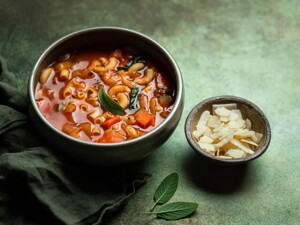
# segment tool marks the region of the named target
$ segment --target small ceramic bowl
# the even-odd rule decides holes
[[[113,27],[97,27],[79,31],[66,35],[49,46],[39,58],[33,70],[30,78],[28,91],[30,102],[30,113],[39,133],[51,144],[64,154],[78,161],[91,164],[106,166],[125,164],[131,162],[144,158],[153,152],[168,139],[175,129],[180,119],[183,108],[183,83],[181,73],[175,61],[165,48],[155,41],[145,35],[135,31],[123,28]],[[44,117],[38,108],[35,99],[34,91],[39,77],[42,70],[60,56],[71,51],[91,48],[104,47],[107,46],[128,46],[136,48],[151,58],[158,60],[162,68],[172,81],[176,90],[175,100],[172,111],[162,123],[148,133],[140,137],[122,142],[114,143],[100,143],[88,142],[71,137],[57,129]]]
[[[256,105],[249,101],[245,99],[239,97],[233,96],[217,96],[205,100],[196,105],[189,114],[186,120],[185,127],[185,134],[188,142],[193,149],[198,153],[208,159],[218,164],[227,165],[232,165],[244,163],[255,159],[262,155],[267,149],[269,145],[271,138],[271,131],[269,123],[265,115]],[[245,119],[250,119],[252,123],[252,127],[251,129],[264,135],[259,143],[253,155],[242,158],[234,159],[226,159],[211,155],[201,148],[197,143],[194,138],[192,134],[193,131],[196,130],[196,126],[202,113],[206,110],[212,112],[212,105],[217,104],[227,104],[230,103],[236,103],[239,110],[240,108],[244,120]]]

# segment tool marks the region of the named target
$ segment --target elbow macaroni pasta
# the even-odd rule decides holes
[[[85,51],[68,55],[67,60],[55,62],[42,70],[36,87],[35,94],[36,101],[39,108],[42,113],[54,127],[71,136],[77,138],[87,141],[106,143],[124,141],[138,137],[150,131],[161,123],[164,118],[170,113],[176,93],[171,82],[165,74],[150,60],[146,58],[141,61],[134,61],[135,58],[141,58],[137,51],[127,50],[128,48],[123,49],[91,51]],[[100,88],[104,88],[110,97],[125,109],[126,114],[123,116],[116,115],[107,111],[100,104],[98,98],[98,92]],[[131,94],[133,88],[139,88],[138,94],[133,100]],[[129,106],[135,102],[135,107]],[[164,104],[160,104],[162,99]]]

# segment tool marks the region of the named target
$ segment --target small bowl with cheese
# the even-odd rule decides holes
[[[241,164],[257,158],[265,152],[269,145],[271,138],[271,131],[269,123],[263,112],[253,103],[245,99],[234,96],[218,96],[204,100],[194,107],[187,117],[185,125],[185,134],[188,142],[192,148],[203,156],[217,163],[225,165],[234,164]]]

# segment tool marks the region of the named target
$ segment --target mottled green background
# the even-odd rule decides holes
[[[165,145],[148,158],[139,163],[138,169],[153,174],[147,184],[123,207],[111,216],[106,217],[105,224],[131,225],[190,224],[300,224],[300,152],[299,148],[300,104],[300,2],[296,0],[269,0],[244,1],[232,0],[222,1],[218,0],[138,1],[119,1],[115,0],[105,1],[44,1],[40,0],[30,1],[16,1],[0,0],[0,53],[7,59],[9,69],[19,75],[19,88],[26,92],[26,83],[31,70],[38,57],[48,45],[65,34],[85,28],[97,26],[119,26],[139,31],[155,39],[168,49],[180,66],[185,84],[185,109],[180,123],[175,132]],[[272,129],[272,140],[268,150],[262,157],[245,166],[234,168],[220,168],[202,161],[190,148],[185,139],[183,128],[186,116],[193,106],[204,99],[221,94],[235,95],[246,98],[254,102],[264,111],[270,122]],[[144,213],[152,204],[152,196],[156,187],[163,178],[172,172],[178,172],[180,179],[179,189],[172,201],[194,201],[199,203],[198,211],[192,217],[173,222],[157,219]]]

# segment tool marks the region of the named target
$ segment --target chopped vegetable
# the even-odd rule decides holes
[[[162,95],[158,97],[158,101],[162,107],[166,107],[166,106],[170,105],[170,104],[172,101],[173,100],[171,96],[169,95],[164,95],[166,94]]]
[[[115,131],[111,130],[109,130],[105,132],[103,137],[102,137],[97,141],[100,143],[112,143],[121,142],[126,140],[126,137],[121,135]]]
[[[136,120],[138,125],[143,128],[145,129],[151,125],[154,119],[153,115],[149,114],[146,109],[141,109],[135,114],[135,118]]]
[[[116,123],[120,121],[121,121],[121,117],[118,115],[114,116],[114,117],[107,120],[100,125],[105,129],[108,129],[109,128]]]

